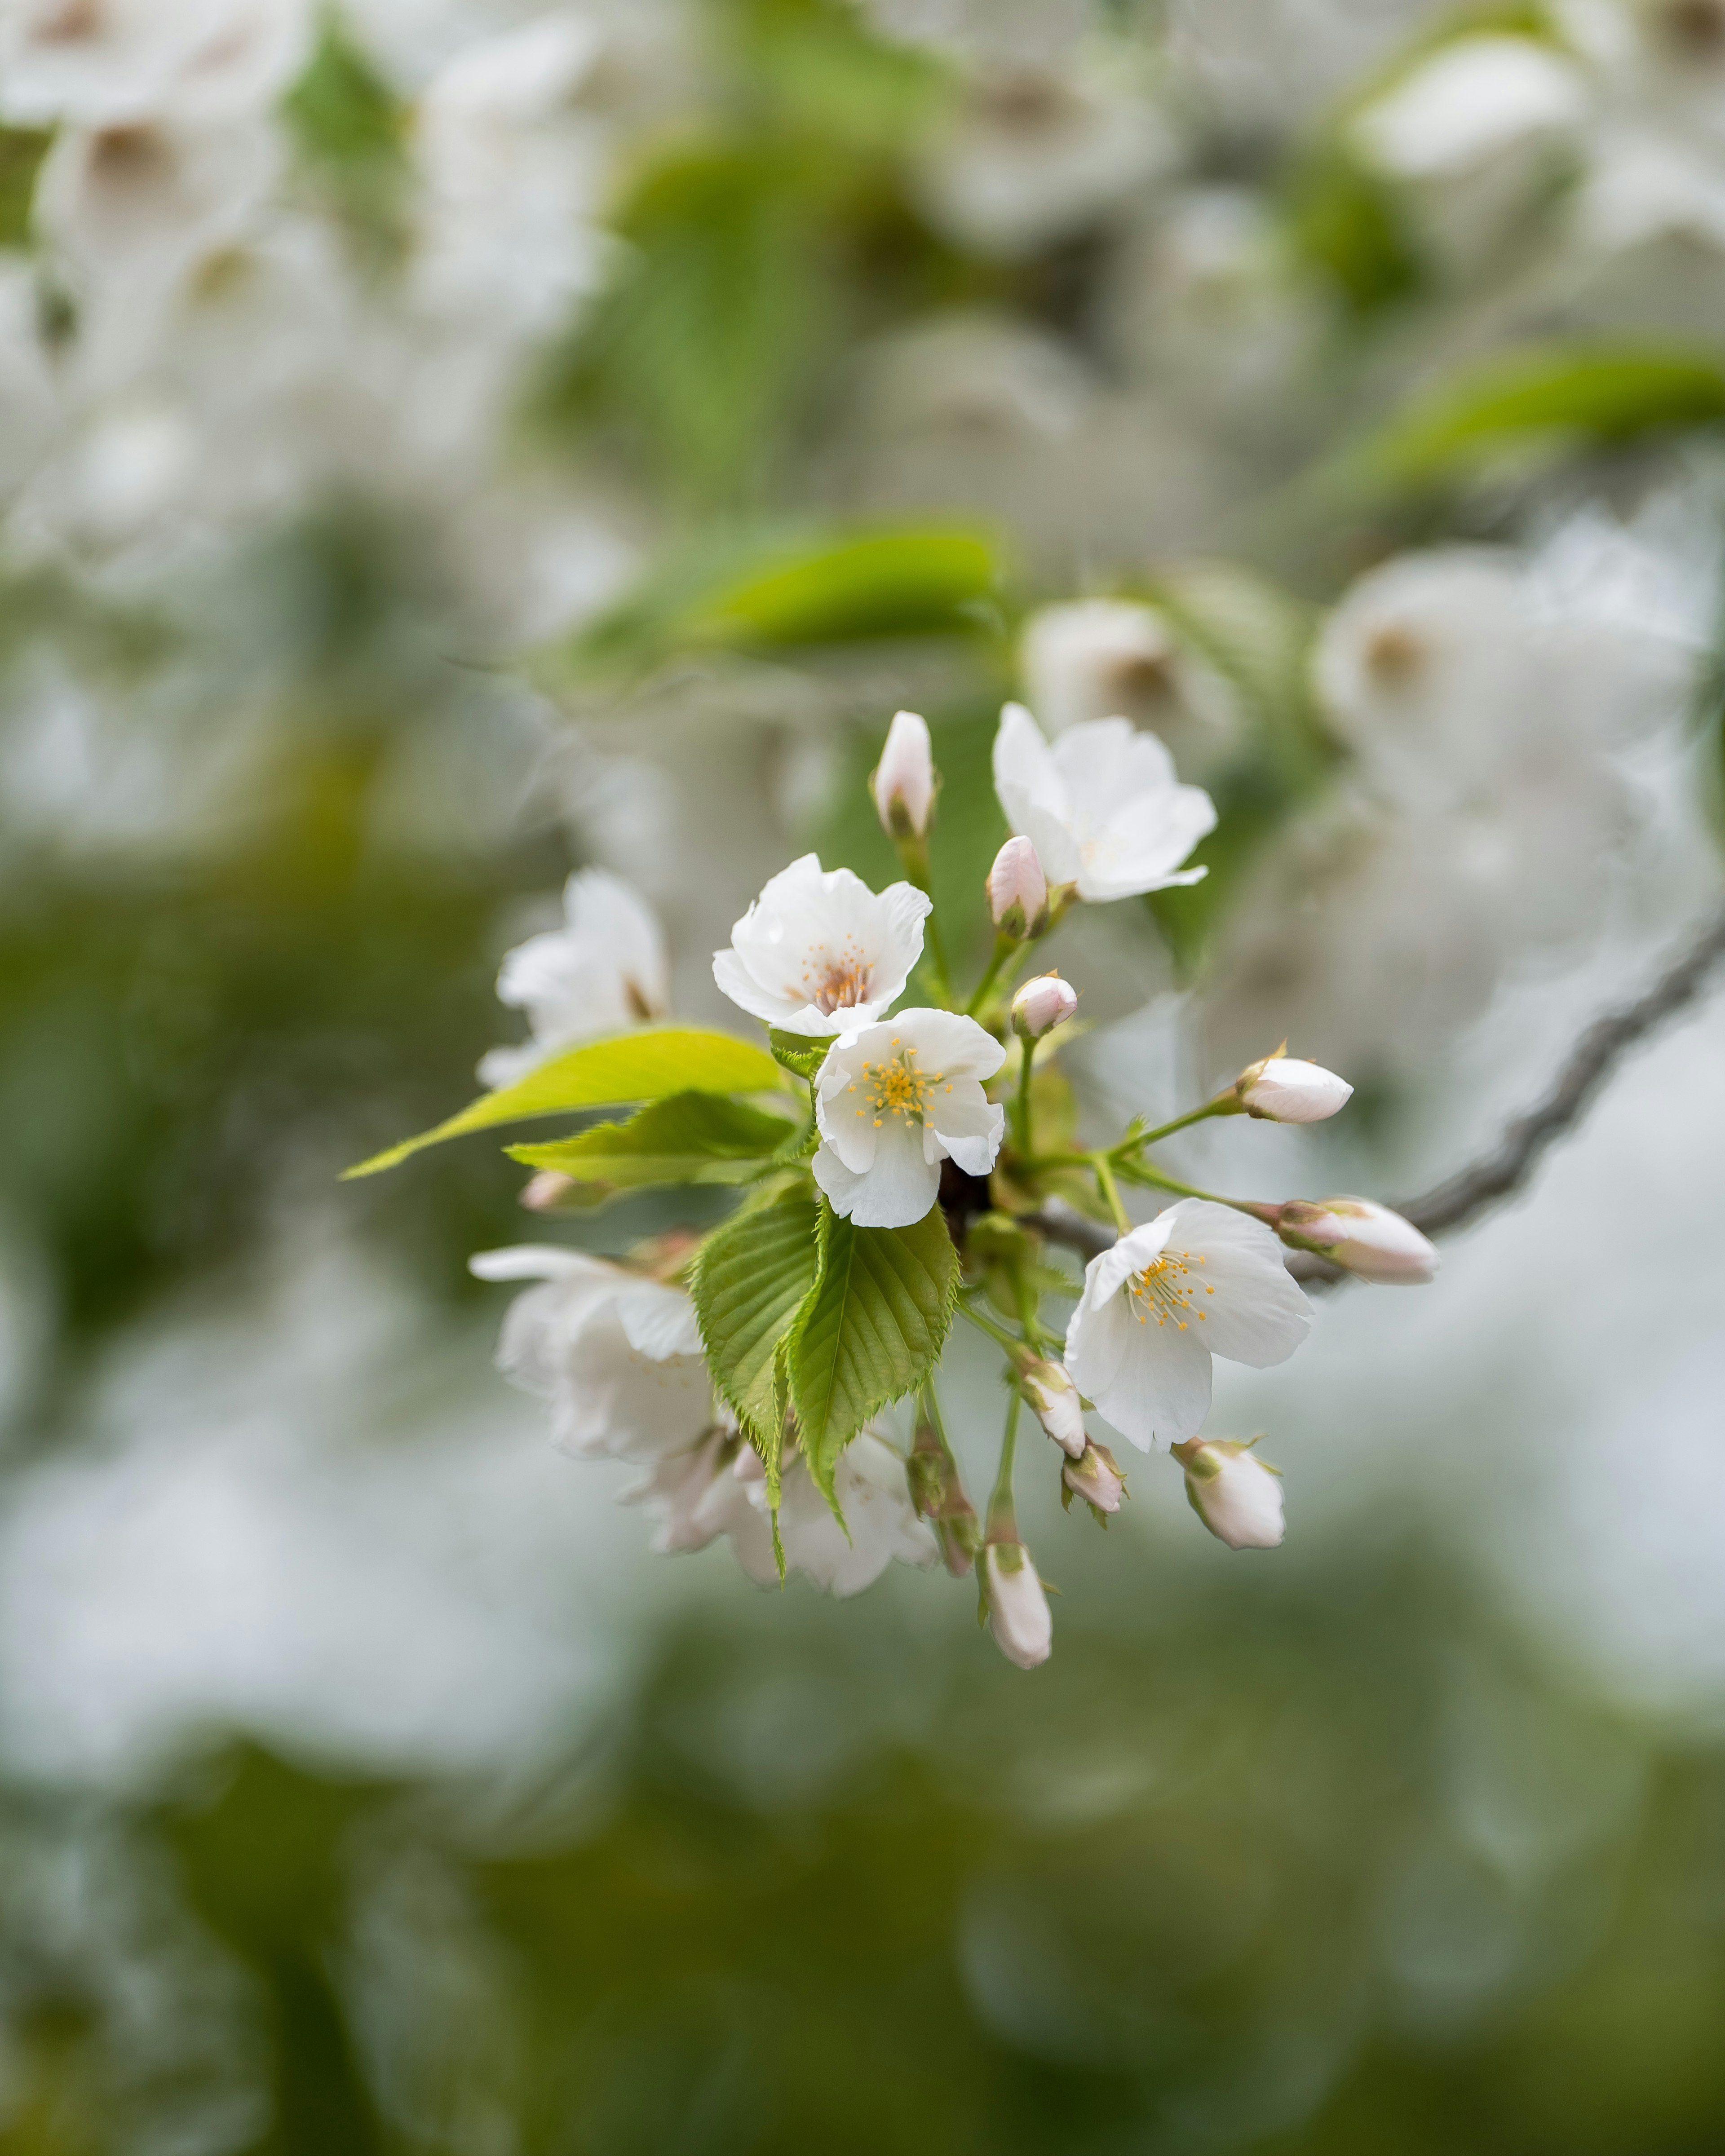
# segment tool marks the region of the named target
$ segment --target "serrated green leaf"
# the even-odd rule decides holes
[[[343,1180],[365,1176],[389,1168],[426,1147],[475,1131],[552,1113],[654,1100],[690,1091],[718,1094],[767,1091],[781,1086],[779,1069],[765,1050],[731,1035],[691,1028],[645,1030],[582,1045],[547,1060],[514,1084],[489,1094],[433,1130],[410,1138],[347,1170]]]
[[[556,1171],[582,1183],[631,1188],[661,1184],[735,1184],[748,1182],[772,1168],[785,1143],[797,1136],[798,1125],[721,1095],[688,1091],[651,1104],[624,1123],[604,1123],[568,1139],[507,1147],[510,1157],[532,1167]]]
[[[785,1409],[784,1343],[817,1281],[819,1255],[819,1219],[815,1202],[798,1193],[738,1214],[706,1240],[693,1269],[690,1284],[698,1322],[716,1389],[737,1414],[769,1466],[769,1497],[773,1495]]]
[[[958,1282],[958,1260],[938,1205],[913,1226],[892,1229],[856,1228],[822,1202],[820,1278],[792,1338],[789,1359],[792,1403],[797,1414],[803,1455],[818,1485],[833,1502],[835,1467],[844,1448],[875,1412],[922,1385],[937,1361],[950,1327]]]
[[[775,1029],[769,1033],[771,1051],[780,1066],[804,1079],[813,1078],[819,1071],[832,1046],[829,1039],[811,1040],[806,1036],[786,1033]]]

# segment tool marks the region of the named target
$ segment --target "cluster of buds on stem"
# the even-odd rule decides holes
[[[1283,1499],[1278,1471],[1258,1459],[1252,1447],[1258,1442],[1195,1438],[1171,1448],[1184,1470],[1189,1501],[1208,1530],[1233,1549],[1280,1547],[1284,1537]]]
[[[1365,1281],[1384,1285],[1416,1285],[1430,1281],[1438,1271],[1439,1253],[1430,1240],[1402,1215],[1373,1200],[1339,1197],[1317,1202],[1291,1201],[1272,1209],[1272,1223],[1285,1245],[1316,1253]]]

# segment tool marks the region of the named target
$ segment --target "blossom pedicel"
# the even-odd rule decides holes
[[[568,1110],[588,1118],[574,1136],[516,1144],[531,1204],[569,1216],[677,1183],[736,1194],[723,1219],[661,1229],[621,1262],[549,1245],[490,1252],[472,1260],[480,1278],[526,1283],[505,1320],[498,1359],[512,1380],[547,1399],[557,1444],[578,1457],[626,1459],[640,1471],[624,1496],[647,1512],[656,1552],[691,1553],[720,1542],[763,1585],[795,1573],[840,1598],[862,1591],[893,1563],[978,1575],[981,1610],[1003,1654],[1027,1670],[1051,1653],[1050,1599],[1016,1523],[1017,1432],[1027,1403],[1059,1452],[1039,1471],[1106,1525],[1127,1494],[1118,1460],[1086,1425],[1091,1410],[1144,1451],[1173,1450],[1203,1524],[1233,1548],[1273,1548],[1283,1533],[1280,1483],[1246,1446],[1197,1436],[1209,1407],[1214,1357],[1266,1368],[1293,1354],[1311,1322],[1283,1245],[1321,1250],[1370,1280],[1428,1278],[1435,1258],[1409,1224],[1367,1200],[1274,1204],[1190,1193],[1158,1165],[1156,1146],[1189,1124],[1229,1114],[1299,1123],[1337,1112],[1351,1089],[1322,1067],[1279,1053],[1250,1065],[1228,1091],[1158,1129],[1135,1120],[1113,1145],[1083,1152],[1049,1117],[1061,1087],[1031,1083],[1057,1056],[1079,994],[1057,972],[1019,979],[1031,947],[1076,895],[1091,903],[1192,883],[1203,870],[1179,865],[1214,818],[1207,795],[1178,783],[1166,749],[1119,719],[1075,723],[1050,747],[1022,706],[1007,706],[995,744],[997,792],[1014,831],[987,881],[994,947],[967,999],[951,974],[926,882],[936,780],[922,720],[899,713],[871,783],[875,803],[913,878],[879,891],[808,854],[769,880],[712,963],[717,987],[768,1030],[761,1045],[669,1019],[669,968],[656,921],[627,885],[595,870],[571,880],[564,927],[510,953],[499,993],[527,1013],[533,1039],[487,1060],[494,1091],[437,1129],[362,1164],[367,1173],[461,1130]],[[950,1327],[959,1315],[1001,1355],[1008,1413],[984,1527],[945,1430],[937,1383]],[[1070,1292],[1047,1246],[1096,1247],[1105,1218],[1115,1236],[1090,1262],[1059,1353],[1044,1301]],[[1168,1189],[1178,1201],[1135,1224],[1121,1186]]]

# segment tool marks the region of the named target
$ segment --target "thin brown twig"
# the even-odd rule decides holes
[[[1395,1207],[1415,1226],[1433,1238],[1466,1226],[1525,1187],[1548,1146],[1574,1127],[1630,1050],[1698,996],[1712,969],[1725,957],[1725,911],[1721,911],[1640,998],[1593,1023],[1579,1038],[1550,1091],[1536,1106],[1509,1124],[1493,1150],[1425,1194]],[[1024,1224],[1088,1259],[1112,1245],[1113,1231],[1061,1204],[1025,1217]],[[1289,1252],[1288,1270],[1307,1286],[1330,1285],[1348,1276],[1314,1253]]]

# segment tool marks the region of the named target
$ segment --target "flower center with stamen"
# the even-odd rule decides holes
[[[823,943],[809,952],[803,970],[803,988],[809,1003],[825,1016],[839,1009],[855,1008],[868,1001],[873,983],[874,963],[850,937],[834,954]]]
[[[860,1088],[869,1107],[855,1111],[861,1116],[872,1109],[875,1127],[881,1127],[888,1116],[899,1116],[907,1123],[924,1120],[930,1093],[943,1080],[943,1073],[926,1074],[911,1067],[917,1051],[911,1047],[890,1060],[865,1063],[858,1084],[848,1089],[854,1093]]]
[[[1214,1294],[1214,1287],[1195,1277],[1194,1268],[1204,1266],[1205,1259],[1186,1251],[1165,1250],[1148,1266],[1129,1279],[1127,1287],[1134,1300],[1136,1317],[1142,1324],[1153,1319],[1159,1327],[1171,1322],[1179,1330],[1186,1330],[1193,1317],[1205,1322],[1206,1312],[1194,1307],[1194,1300],[1200,1286],[1206,1295]]]

